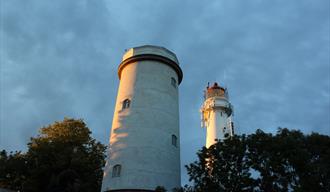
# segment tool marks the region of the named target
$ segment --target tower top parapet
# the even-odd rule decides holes
[[[175,54],[169,50],[164,47],[152,45],[144,45],[142,46],[134,47],[127,50],[124,54],[122,60],[123,61],[131,57],[139,55],[150,54],[162,56],[170,59],[179,65],[179,62]]]
[[[140,61],[147,60],[151,60],[158,61],[169,66],[175,70],[178,76],[178,83],[180,84],[182,80],[183,76],[183,74],[181,68],[180,68],[178,60],[175,54],[167,49],[163,47],[151,45],[142,45],[144,46],[135,47],[128,49],[123,56],[122,61],[119,66],[118,71],[119,80],[121,77],[121,73],[125,66],[129,65],[128,64]]]
[[[207,85],[206,89],[204,93],[204,96],[205,100],[211,97],[221,97],[227,99],[228,99],[228,94],[227,89],[223,88],[224,87],[219,86],[217,82],[216,82],[210,87],[208,83],[208,87]]]

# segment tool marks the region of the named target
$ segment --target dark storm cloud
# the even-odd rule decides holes
[[[330,134],[330,117],[329,10],[329,1],[325,0],[312,1],[306,0],[282,1],[243,0],[196,2],[187,1],[143,1],[3,1],[1,5],[1,147],[8,149],[24,149],[24,145],[30,137],[35,135],[40,127],[61,119],[65,116],[84,118],[96,138],[107,144],[110,130],[118,82],[116,69],[125,49],[144,44],[152,44],[164,46],[176,53],[180,61],[184,76],[180,89],[181,153],[182,165],[192,162],[195,157],[195,152],[205,143],[205,130],[199,127],[200,123],[199,108],[202,102],[202,92],[208,81],[212,82],[216,81],[228,87],[231,101],[235,108],[235,123],[239,133],[250,133],[260,128],[268,132],[275,132],[278,126],[299,129],[306,133],[313,131]],[[183,168],[183,182],[188,181]]]

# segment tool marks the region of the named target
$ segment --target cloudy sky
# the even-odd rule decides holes
[[[305,133],[317,132],[330,135],[330,79],[329,0],[213,0],[206,1],[170,0],[157,1],[151,0],[66,1],[36,1],[0,0],[1,15],[0,42],[1,69],[0,74],[0,148],[8,150],[25,150],[30,137],[37,135],[38,129],[53,122],[62,120],[65,116],[84,119],[92,131],[95,138],[106,144],[109,137],[118,83],[117,68],[125,49],[136,46],[150,44],[163,46],[176,53],[184,74],[180,89],[181,152],[182,166],[194,160],[196,151],[205,143],[205,130],[200,127],[199,109],[202,103],[203,90],[208,82],[216,81],[228,88],[231,101],[235,108],[234,122],[239,133],[251,133],[260,128],[267,132],[275,133],[278,126],[301,130]],[[183,171],[181,180],[186,183],[187,177]]]

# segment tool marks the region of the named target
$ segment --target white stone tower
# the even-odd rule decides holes
[[[102,191],[130,192],[131,191],[152,191],[158,186],[163,186],[168,190],[181,186],[180,179],[180,148],[178,92],[178,86],[182,80],[183,75],[175,54],[165,48],[156,46],[146,45],[129,49],[124,55],[118,69],[118,73],[120,81],[111,130],[109,152],[105,168],[102,186]]]
[[[202,123],[202,127],[205,127],[207,132],[206,137],[206,146],[207,148],[214,144],[217,140],[221,140],[227,137],[233,136],[234,132],[234,128],[232,120],[232,114],[233,108],[229,101],[228,94],[227,90],[220,86],[216,83],[211,87],[208,85],[204,93],[204,102],[201,108]]]

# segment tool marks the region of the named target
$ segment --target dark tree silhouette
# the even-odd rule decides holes
[[[18,190],[22,188],[22,181],[26,179],[25,178],[27,174],[27,163],[25,155],[20,152],[12,152],[8,154],[4,149],[0,153],[0,187],[5,188],[16,190]]]
[[[5,163],[5,173],[1,169],[0,182],[0,186],[12,189],[16,189],[29,192],[40,191],[50,191],[54,188],[61,188],[59,180],[60,176],[67,170],[73,170],[79,177],[80,187],[80,191],[99,192],[101,185],[103,172],[102,168],[105,162],[105,151],[106,147],[91,137],[91,132],[83,121],[73,119],[65,118],[62,122],[58,122],[40,129],[40,135],[34,138],[28,144],[28,150],[25,154],[17,153],[16,156],[21,156],[18,163],[21,168],[18,169],[21,175],[19,179],[11,164],[14,162],[11,158],[2,158],[6,155],[1,155],[1,161],[4,159]],[[18,178],[15,183],[9,182],[8,176]]]
[[[209,192],[226,191],[329,191],[330,187],[330,137],[314,133],[310,135],[303,135],[300,131],[284,129],[279,129],[277,135],[267,134],[258,129],[255,134],[247,136],[235,136],[218,142],[209,148],[203,148],[197,154],[199,160],[186,166],[190,179],[195,184],[190,188],[186,187],[187,191]]]

